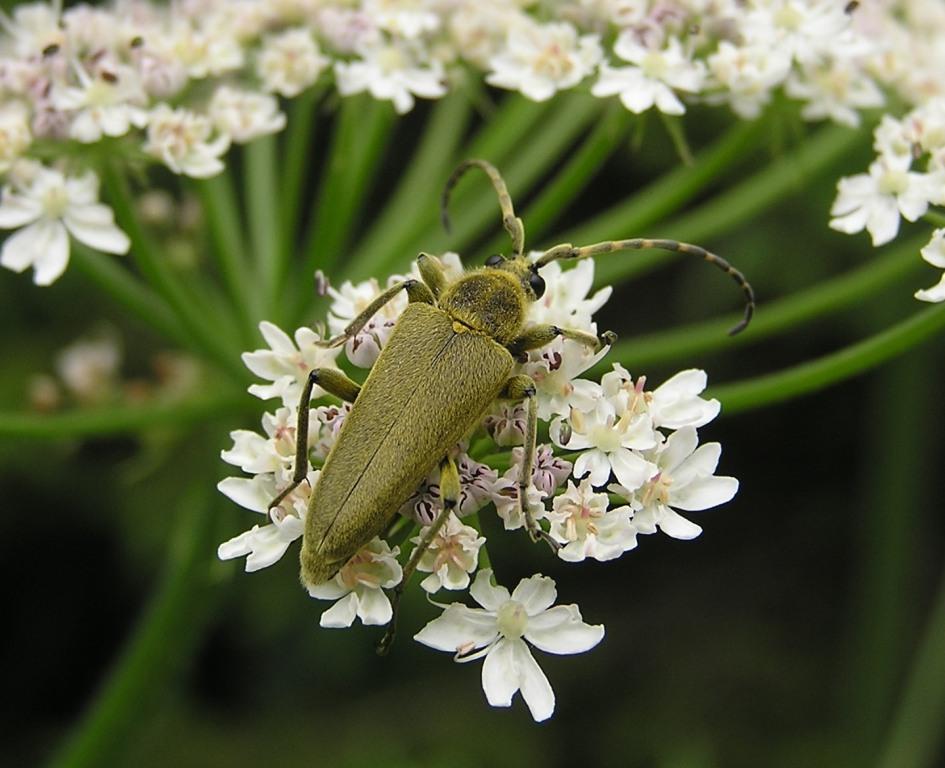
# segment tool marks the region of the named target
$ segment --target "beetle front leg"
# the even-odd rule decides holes
[[[337,347],[342,345],[359,333],[362,329],[381,308],[392,300],[402,291],[406,291],[410,303],[417,301],[434,305],[436,304],[435,298],[430,288],[419,280],[411,278],[391,286],[372,301],[339,335],[317,343],[320,347]]]
[[[534,380],[524,373],[512,377],[508,380],[498,396],[503,399],[527,401],[527,413],[522,463],[520,467],[518,483],[518,506],[531,539],[536,542],[543,539],[556,553],[560,546],[535,520],[527,503],[527,491],[532,485],[532,477],[537,446],[537,390]]]
[[[616,334],[610,331],[605,331],[599,337],[587,332],[563,328],[555,325],[537,325],[529,328],[509,344],[509,351],[516,357],[523,355],[527,351],[540,348],[550,343],[556,338],[561,337],[575,341],[596,352],[605,346],[612,346],[617,340]]]
[[[276,507],[306,479],[308,463],[309,406],[313,389],[317,385],[327,392],[346,402],[353,403],[360,392],[361,387],[339,370],[330,368],[315,368],[309,372],[308,377],[301,393],[297,416],[296,451],[294,463],[294,473],[292,481],[268,506],[269,511]]]
[[[400,599],[407,583],[415,571],[422,557],[451,514],[458,505],[461,493],[461,487],[458,469],[452,457],[447,456],[441,464],[440,485],[440,494],[442,509],[432,523],[426,529],[403,570],[402,580],[394,587],[391,601],[392,616],[385,634],[377,646],[377,654],[386,655],[394,639]]]

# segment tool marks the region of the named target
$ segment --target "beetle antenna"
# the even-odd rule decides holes
[[[506,185],[498,171],[492,164],[487,161],[479,159],[469,159],[460,163],[450,176],[445,185],[441,198],[441,220],[445,230],[450,232],[450,222],[448,212],[449,199],[453,189],[465,172],[471,168],[479,168],[487,174],[497,194],[502,214],[504,227],[511,237],[514,256],[521,256],[524,248],[524,223],[515,214],[512,202]]]
[[[570,244],[562,244],[554,246],[539,257],[534,263],[537,269],[555,260],[575,260],[623,250],[657,249],[681,253],[698,257],[712,264],[732,277],[742,290],[745,298],[744,316],[742,320],[728,331],[729,335],[734,335],[745,329],[753,317],[755,306],[755,297],[753,289],[743,274],[725,259],[698,246],[673,240],[637,238],[633,239],[603,242],[581,247],[575,247]]]

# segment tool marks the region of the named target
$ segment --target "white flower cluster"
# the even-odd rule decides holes
[[[601,357],[570,340],[533,353],[517,367],[536,378],[541,419],[550,423],[551,444],[539,445],[527,503],[533,515],[560,547],[559,556],[567,562],[614,559],[637,545],[637,535],[659,531],[684,540],[698,535],[701,529],[677,513],[710,508],[733,498],[738,485],[734,478],[714,476],[721,449],[716,442],[697,447],[696,430],[719,414],[719,402],[700,397],[707,381],[703,371],[685,370],[650,392],[618,365],[599,382],[576,378]],[[491,571],[480,571],[470,589],[485,541],[474,514],[494,507],[506,530],[523,527],[517,499],[522,447],[512,448],[508,470],[503,474],[479,460],[502,446],[523,442],[525,412],[502,404],[454,451],[462,492],[456,510],[436,534],[418,566],[425,592],[468,589],[480,609],[454,603],[415,637],[421,643],[456,654],[457,662],[485,657],[482,686],[491,705],[508,706],[519,689],[536,720],[551,716],[554,694],[526,644],[550,653],[577,653],[593,647],[603,636],[603,627],[584,624],[576,605],[554,607],[554,582],[539,575],[523,581],[512,593],[491,583]],[[296,332],[295,341],[271,323],[260,324],[269,348],[243,355],[246,366],[269,383],[249,388],[262,399],[280,399],[281,408],[263,418],[263,433],[233,431],[233,447],[221,456],[252,477],[229,477],[218,488],[235,502],[269,519],[219,546],[221,559],[246,557],[246,571],[274,564],[303,533],[308,500],[321,468],[350,407],[319,403],[310,409],[307,479],[270,512],[266,506],[290,481],[294,462],[298,398],[311,367],[334,367],[342,348],[353,364],[370,368],[387,341],[407,299],[390,301],[344,348],[317,347],[318,335],[305,327]],[[365,624],[385,624],[391,619],[391,604],[384,591],[398,584],[403,575],[400,545],[418,542],[441,508],[438,473],[433,473],[401,508],[399,520],[390,530],[407,530],[394,540],[373,539],[328,583],[309,589],[312,597],[335,601],[321,616],[322,627],[347,627],[358,618]],[[544,267],[545,298],[531,305],[529,320],[597,333],[592,316],[611,295],[608,288],[588,297],[593,280],[593,262],[587,260],[564,272],[555,262]],[[341,329],[382,292],[377,280],[332,288],[329,327]],[[448,276],[459,277],[463,268],[455,253],[440,257]],[[622,502],[613,506],[608,491]],[[405,279],[394,275],[387,284]]]
[[[945,96],[931,100],[898,120],[885,114],[874,132],[874,148],[878,154],[866,173],[841,179],[838,184],[838,193],[832,208],[830,226],[844,233],[851,234],[867,229],[875,247],[894,240],[899,231],[900,217],[912,222],[926,214],[930,205],[945,205]],[[921,252],[924,259],[933,266],[945,269],[945,230],[939,229],[934,232],[930,242]],[[945,272],[933,288],[916,291],[915,298],[930,302],[945,302]]]

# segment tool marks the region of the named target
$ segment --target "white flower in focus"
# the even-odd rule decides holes
[[[208,108],[209,115],[220,132],[228,135],[236,143],[242,144],[261,136],[279,132],[285,127],[286,115],[279,111],[276,99],[270,95],[223,85],[215,91]]]
[[[929,243],[921,249],[922,258],[930,264],[941,269],[945,269],[945,229],[935,229]],[[931,288],[917,291],[914,297],[920,300],[930,302],[940,302],[945,301],[945,272],[943,274],[940,282]]]
[[[678,38],[670,37],[665,48],[661,50],[651,49],[639,43],[632,32],[623,32],[614,45],[614,51],[620,58],[636,66],[615,68],[604,63],[600,68],[600,77],[591,90],[593,96],[604,97],[619,94],[620,100],[627,109],[635,113],[642,113],[655,105],[657,109],[665,114],[679,115],[685,113],[685,107],[674,91],[697,93],[701,90],[705,77],[705,64],[699,60],[693,61],[686,57]]]
[[[884,244],[895,238],[899,228],[900,214],[909,221],[914,221],[926,213],[930,202],[941,202],[945,197],[945,184],[941,178],[931,175],[908,171],[890,164],[879,158],[869,167],[869,173],[843,178],[838,182],[838,195],[831,209],[830,227],[848,234],[856,233],[865,228],[869,231],[874,247]]]
[[[265,89],[290,98],[296,96],[316,82],[319,76],[330,63],[330,59],[322,55],[309,29],[305,28],[293,28],[265,38],[256,60],[256,70]]]
[[[455,456],[460,482],[460,496],[455,511],[459,517],[465,517],[478,511],[493,500],[497,481],[497,472],[487,465],[477,462],[466,453],[462,452]],[[429,525],[435,520],[442,508],[439,483],[441,475],[440,467],[435,467],[421,484],[417,491],[400,508],[399,513],[423,525]]]
[[[421,583],[421,587],[427,592],[432,594],[443,588],[450,590],[466,589],[470,582],[470,575],[477,567],[479,550],[486,540],[475,528],[463,524],[452,512],[446,522],[434,538],[418,563],[417,570],[429,574]],[[411,539],[411,543],[418,544],[424,532],[422,528],[421,535]]]
[[[343,403],[339,405],[324,405],[312,410],[312,419],[310,423],[310,434],[311,452],[317,458],[324,461],[336,441],[340,428],[351,409],[351,404]]]
[[[738,490],[738,482],[736,478],[714,475],[721,453],[720,443],[708,443],[699,447],[696,429],[687,426],[669,436],[664,444],[647,456],[656,464],[656,472],[644,485],[631,494],[622,486],[610,486],[612,490],[628,499],[634,511],[633,523],[638,532],[645,534],[655,533],[657,529],[676,539],[692,539],[699,535],[702,528],[679,515],[674,508],[686,511],[699,511],[719,505],[732,499]]]
[[[585,478],[578,487],[569,481],[566,492],[554,498],[552,511],[547,514],[551,522],[550,535],[563,546],[557,553],[561,559],[570,562],[579,562],[589,557],[599,561],[608,561],[637,546],[637,531],[631,521],[632,511],[628,505],[609,510],[609,496],[605,493],[595,493],[589,480]]]
[[[494,492],[494,502],[498,516],[502,519],[505,531],[516,530],[525,526],[525,516],[520,510],[518,502],[518,467],[513,466],[497,481]],[[547,510],[544,503],[542,491],[533,484],[528,486],[526,494],[526,506],[532,517],[536,523],[547,517]]]
[[[491,70],[485,81],[491,85],[518,91],[533,101],[547,101],[558,91],[574,87],[593,71],[603,56],[599,37],[594,34],[579,36],[576,29],[567,22],[514,26],[508,33],[505,48],[492,57],[489,63]]]
[[[334,66],[338,90],[343,96],[368,91],[375,99],[391,101],[399,114],[404,114],[413,108],[416,96],[431,99],[442,97],[447,92],[442,65],[435,60],[424,66],[416,48],[405,43],[392,41],[370,46],[362,46],[359,52],[362,58],[349,62],[335,62]]]
[[[392,333],[397,320],[406,308],[408,301],[406,294],[402,292],[383,306],[364,326],[357,334],[345,343],[346,356],[357,367],[371,368]],[[376,298],[381,294],[381,289],[376,279],[372,278],[357,284],[346,281],[337,289],[329,286],[328,293],[333,300],[329,310],[328,320],[329,330],[334,334],[338,334]],[[388,281],[389,286],[401,280],[401,276],[392,276]]]
[[[6,238],[0,253],[0,265],[20,273],[31,265],[35,267],[34,282],[39,285],[49,285],[61,275],[67,266],[69,255],[69,235],[87,246],[106,253],[125,254],[130,246],[129,238],[114,223],[113,210],[98,201],[98,177],[90,171],[76,177],[67,177],[57,170],[29,161],[19,161],[12,170],[10,180],[0,191],[0,229],[23,228]]]
[[[521,402],[498,400],[494,404],[483,420],[483,426],[498,446],[522,445],[524,441],[527,417],[527,407]]]
[[[262,416],[262,425],[266,437],[250,430],[235,430],[229,434],[234,443],[230,450],[221,452],[221,458],[228,463],[240,467],[245,473],[254,474],[284,471],[293,469],[296,448],[297,416],[294,408],[281,407],[273,414],[267,413]],[[310,426],[308,443],[310,448],[318,437],[318,430]],[[309,409],[310,425],[318,425],[318,416],[315,409]]]
[[[32,141],[32,137],[29,125],[29,110],[22,102],[9,100],[0,105],[0,173],[4,173],[10,169],[12,165],[29,147]]]
[[[455,654],[456,661],[465,662],[485,657],[482,673],[482,686],[489,704],[496,707],[510,707],[514,693],[520,691],[534,719],[542,722],[553,714],[555,703],[554,693],[546,677],[534,659],[526,641],[539,650],[560,655],[585,652],[597,645],[605,635],[603,626],[585,624],[576,605],[551,607],[557,597],[553,579],[539,575],[522,580],[511,594],[504,587],[491,585],[492,570],[487,568],[478,573],[469,593],[482,608],[470,608],[460,603],[452,604],[414,636],[415,640],[429,647]]]
[[[575,378],[593,366],[607,355],[611,348],[605,346],[597,353],[578,342],[560,337],[540,349],[528,351],[528,360],[520,366],[521,372],[530,376],[536,384],[538,417],[543,420],[549,420],[555,415],[567,415],[580,388],[593,383]]]
[[[320,626],[330,628],[350,627],[357,616],[364,625],[385,625],[392,619],[392,606],[383,589],[396,586],[402,579],[402,568],[396,558],[400,548],[390,548],[386,542],[376,537],[349,560],[331,581],[308,588],[309,594],[316,599],[336,600],[334,604],[321,615]]]
[[[574,330],[596,333],[596,326],[591,317],[608,301],[613,291],[613,286],[607,286],[598,290],[590,298],[586,297],[594,284],[594,259],[580,260],[575,267],[567,270],[562,269],[560,262],[554,261],[542,268],[541,275],[545,282],[546,288],[542,297],[528,306],[527,321],[534,324],[550,324]],[[533,257],[541,253],[535,252]]]
[[[286,333],[272,323],[264,321],[259,324],[260,332],[271,349],[243,353],[242,358],[245,365],[256,375],[273,383],[268,385],[253,384],[247,391],[262,399],[280,397],[287,408],[296,408],[304,386],[312,369],[325,367],[336,368],[335,359],[341,350],[322,347],[316,344],[322,340],[315,331],[304,326],[296,330],[294,343]],[[312,397],[317,398],[325,393],[317,384],[313,389]]]
[[[140,128],[147,124],[148,115],[145,109],[146,95],[134,70],[125,66],[116,67],[114,71],[104,70],[94,77],[89,75],[78,63],[74,68],[79,85],[54,88],[51,97],[51,104],[55,109],[73,113],[69,131],[71,137],[83,143],[93,143],[105,136],[117,137],[125,135],[133,126]]]
[[[175,173],[198,178],[208,178],[223,171],[224,165],[220,158],[229,148],[230,140],[228,134],[220,134],[211,140],[214,130],[213,123],[206,117],[182,108],[173,109],[162,103],[151,112],[144,151],[156,157]]]
[[[627,395],[627,410],[634,413],[648,412],[655,428],[678,429],[685,426],[699,427],[708,423],[718,415],[721,406],[717,399],[706,400],[700,397],[707,384],[707,376],[703,370],[689,369],[677,373],[653,391],[644,391],[646,377],[640,377],[635,383],[625,368],[618,363],[613,363],[613,370],[602,377],[601,384],[605,392],[615,393],[622,389]]]

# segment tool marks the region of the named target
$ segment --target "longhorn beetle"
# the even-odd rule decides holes
[[[393,638],[400,595],[422,556],[460,499],[459,472],[449,452],[477,423],[496,398],[527,401],[525,443],[518,484],[518,503],[531,538],[557,546],[523,504],[532,476],[537,434],[536,384],[527,374],[511,374],[516,360],[561,336],[596,350],[613,344],[616,336],[608,331],[600,335],[549,325],[526,325],[526,308],[546,290],[540,269],[554,260],[574,260],[622,250],[662,249],[699,257],[728,273],[744,291],[744,317],[729,333],[745,329],[754,311],[754,292],[743,275],[722,258],[700,247],[671,240],[635,239],[603,242],[583,247],[560,243],[529,262],[524,255],[524,224],[516,215],[504,180],[489,162],[473,159],[462,162],[448,179],[442,197],[443,224],[448,228],[448,197],[460,177],[470,168],[480,168],[491,180],[501,208],[503,225],[512,240],[512,256],[493,255],[481,266],[450,282],[437,259],[421,252],[417,260],[422,280],[407,279],[386,289],[337,336],[320,343],[335,348],[358,334],[377,311],[403,291],[410,301],[362,386],[335,369],[319,368],[310,371],[299,403],[295,468],[292,483],[270,503],[272,509],[306,478],[309,403],[314,385],[352,404],[310,497],[301,551],[301,581],[308,587],[330,580],[360,548],[385,530],[398,510],[434,468],[439,464],[442,509],[414,550],[392,595],[393,617],[377,651],[385,654]]]

